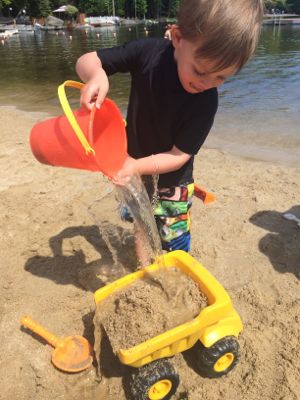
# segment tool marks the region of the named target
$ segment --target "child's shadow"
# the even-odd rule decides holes
[[[65,229],[57,235],[49,239],[49,245],[53,255],[51,256],[41,256],[37,255],[27,260],[25,266],[25,270],[35,275],[49,279],[59,284],[71,284],[82,289],[93,292],[108,282],[114,280],[135,269],[137,263],[134,246],[134,238],[124,229],[118,226],[112,226],[113,237],[107,237],[104,239],[100,233],[98,225],[82,226],[70,227]],[[66,255],[63,254],[63,243],[64,239],[69,239],[77,236],[82,236],[99,254],[99,258],[91,262],[87,262],[85,253],[80,249],[75,249]]]
[[[300,218],[300,206],[294,206],[287,211],[282,213],[275,211],[262,211],[255,214],[250,218],[250,222],[257,226],[270,231],[259,242],[259,248],[261,252],[268,256],[273,266],[277,271],[282,273],[289,272],[294,274],[300,280],[300,228],[294,220],[290,220],[283,217],[287,214],[293,214],[296,218]]]

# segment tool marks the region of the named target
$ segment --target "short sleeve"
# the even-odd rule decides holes
[[[143,64],[147,61],[145,55],[147,55],[147,48],[149,48],[151,44],[151,39],[137,40],[131,41],[120,46],[109,48],[101,49],[96,52],[101,61],[103,68],[108,76],[118,72],[122,73],[131,72],[143,68]]]

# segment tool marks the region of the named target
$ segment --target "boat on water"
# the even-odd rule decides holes
[[[93,26],[89,24],[85,23],[86,24],[79,24],[75,26],[75,29],[82,30],[90,30],[94,29],[94,26]]]
[[[63,30],[66,28],[63,26],[45,25],[42,25],[38,23],[35,23],[34,26],[34,30],[37,31],[52,31]]]
[[[115,26],[120,24],[120,19],[119,17],[111,16],[100,16],[96,17],[89,17],[85,18],[85,23],[89,25],[94,27],[109,26]]]
[[[19,33],[18,29],[6,29],[2,30],[0,27],[0,38],[4,39],[12,36]]]
[[[16,24],[15,27],[19,32],[19,33],[28,32],[34,32],[34,26],[32,24],[28,25],[22,24],[23,25],[19,24]]]

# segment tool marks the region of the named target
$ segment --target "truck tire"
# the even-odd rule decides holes
[[[169,400],[176,391],[179,384],[179,377],[171,363],[165,359],[160,359],[137,369],[135,369],[130,378],[129,385],[129,390],[132,400]]]
[[[199,341],[196,346],[197,361],[197,365],[199,374],[205,377],[214,378],[218,378],[229,373],[233,369],[237,363],[240,357],[240,353],[239,344],[236,338],[232,336],[228,336],[221,339],[215,343],[210,347],[206,347]]]

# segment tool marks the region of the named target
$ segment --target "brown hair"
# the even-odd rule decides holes
[[[182,0],[178,16],[178,26],[182,35],[186,40],[195,41],[202,39],[200,46],[195,53],[195,57],[201,57],[216,61],[215,66],[216,70],[224,69],[236,65],[240,70],[254,52],[259,39],[264,9],[263,0]]]

